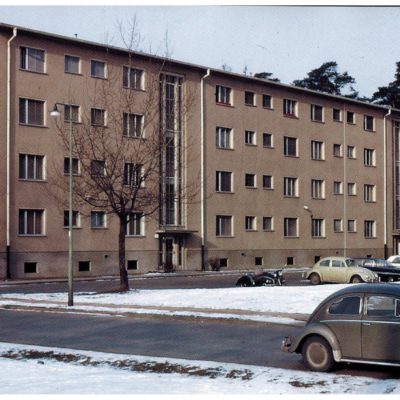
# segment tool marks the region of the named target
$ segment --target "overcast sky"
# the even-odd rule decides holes
[[[103,43],[108,42],[117,46],[123,46],[120,40],[117,25],[117,21],[128,22],[135,15],[142,38],[140,49],[164,56],[166,31],[168,35],[169,52],[172,58],[214,68],[220,68],[224,64],[230,66],[233,72],[242,73],[247,66],[247,73],[271,72],[285,83],[290,83],[294,80],[304,78],[309,71],[328,61],[337,61],[340,73],[346,71],[357,80],[355,87],[363,96],[370,96],[379,86],[386,85],[394,79],[395,63],[400,60],[399,31],[400,7],[267,6],[209,6],[205,5],[191,6],[87,6],[0,6],[0,22],[7,23],[72,37],[77,33],[79,38]]]

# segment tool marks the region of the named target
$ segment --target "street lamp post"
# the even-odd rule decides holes
[[[72,109],[70,109],[69,124],[69,138],[68,142],[69,160],[69,172],[68,176],[69,180],[68,189],[68,232],[68,264],[67,268],[68,274],[68,306],[73,306],[73,243],[72,239],[73,209],[73,179],[72,181],[73,174],[72,161],[73,163],[72,154]],[[61,114],[56,105],[66,105],[61,103],[55,103],[53,109],[49,114],[54,118],[58,118]]]

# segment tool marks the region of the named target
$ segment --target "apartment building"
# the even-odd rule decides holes
[[[126,227],[126,253],[128,273],[153,271],[170,264],[179,269],[201,269],[213,258],[218,258],[223,267],[256,269],[287,265],[311,265],[317,258],[329,255],[382,256],[399,251],[400,225],[400,146],[400,112],[396,110],[264,80],[76,39],[0,24],[0,132],[0,158],[2,210],[0,214],[0,278],[62,277],[66,275],[69,215],[65,204],[57,198],[59,180],[66,180],[72,167],[74,184],[78,185],[84,171],[78,158],[71,164],[58,132],[60,124],[78,129],[85,125],[102,126],[109,137],[121,134],[131,139],[148,140],[157,135],[168,137],[159,156],[159,206],[153,215],[145,216],[138,209]],[[118,218],[98,208],[73,209],[73,268],[76,276],[118,275]],[[125,163],[123,175],[127,185],[137,181],[140,174],[134,163]],[[62,121],[53,121],[49,113],[57,103],[62,110]],[[98,159],[92,166],[97,172],[105,167]],[[104,84],[113,100],[105,103]],[[128,95],[129,102],[121,102],[121,94]]]

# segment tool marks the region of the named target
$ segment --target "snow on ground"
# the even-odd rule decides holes
[[[189,360],[123,355],[45,347],[0,343],[0,394],[124,394],[156,394],[160,395],[195,394],[253,395],[268,394],[318,394],[323,393],[340,394],[371,394],[400,393],[400,383],[395,379],[386,380],[330,374],[307,372],[236,364]]]

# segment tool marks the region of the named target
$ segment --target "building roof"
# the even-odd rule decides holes
[[[128,53],[133,54],[137,57],[163,62],[168,62],[168,64],[197,70],[205,74],[208,70],[212,73],[234,79],[244,80],[264,85],[283,89],[305,94],[326,98],[340,102],[344,102],[359,105],[365,107],[370,107],[386,113],[391,109],[393,112],[400,113],[400,109],[392,108],[388,106],[379,105],[345,97],[299,87],[292,85],[254,77],[226,71],[221,69],[213,68],[177,60],[139,51],[134,51],[115,46],[90,41],[36,30],[32,29],[8,24],[0,22],[0,30],[12,32],[15,27],[18,31],[28,35],[43,37],[51,40],[72,43],[82,46],[101,49],[105,49],[110,52],[126,54]]]

